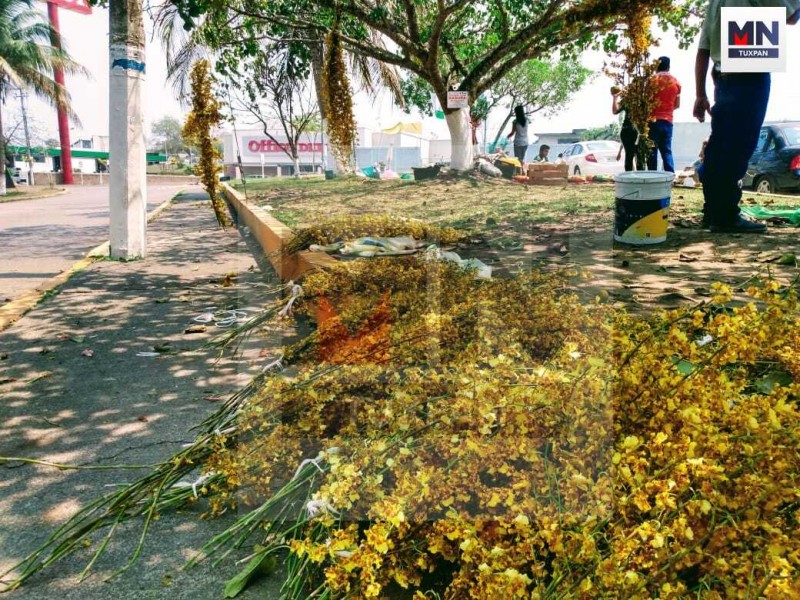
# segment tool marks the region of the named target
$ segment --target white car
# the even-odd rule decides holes
[[[563,158],[569,168],[568,175],[612,175],[624,172],[624,153],[618,158],[621,143],[610,140],[597,140],[595,141],[584,141],[573,144],[564,151]]]

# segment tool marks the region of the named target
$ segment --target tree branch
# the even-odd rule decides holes
[[[464,66],[457,57],[455,48],[452,45],[447,39],[442,39],[442,47],[445,51],[447,57],[451,62],[455,71],[463,77],[467,77],[467,72]]]
[[[318,0],[319,4],[332,9],[340,9],[345,13],[371,28],[378,31],[390,39],[409,55],[416,56],[424,61],[423,57],[424,51],[421,47],[419,37],[415,40],[411,40],[396,29],[391,28],[384,20],[376,20],[373,16],[372,7],[365,6],[357,3],[357,0],[350,0],[349,4],[339,4],[334,0]]]
[[[428,41],[428,53],[426,66],[429,70],[438,69],[439,50],[443,29],[448,18],[457,11],[469,4],[470,0],[458,0],[448,6],[445,4],[445,0],[437,0],[438,12],[432,28],[431,35]]]
[[[497,7],[500,17],[502,33],[502,39],[504,42],[508,40],[510,33],[508,15],[505,9],[503,4],[503,0],[494,0]]]
[[[528,26],[522,29],[503,43],[498,45],[483,59],[479,63],[462,83],[461,89],[472,91],[478,89],[477,82],[481,81],[505,56],[523,54],[522,50],[533,45],[535,38],[535,34],[548,26],[553,16],[564,0],[551,0],[550,4],[541,17]],[[495,82],[498,78],[492,78]]]
[[[475,93],[480,93],[489,88],[504,77],[515,67],[528,60],[542,56],[549,50],[549,46],[546,41],[541,39],[536,41],[541,45],[531,45],[523,51],[519,52],[491,72],[482,80],[477,81],[472,84],[472,89],[479,90]],[[596,23],[591,26],[579,28],[571,35],[559,39],[564,44],[570,43],[589,33],[596,33],[603,30],[602,24]],[[470,77],[474,75],[474,70]]]
[[[410,37],[414,40],[420,40],[419,26],[416,11],[413,0],[403,0],[403,4],[405,8]]]

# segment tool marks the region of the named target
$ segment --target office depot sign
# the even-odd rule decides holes
[[[245,138],[244,141],[248,152],[256,155],[264,153],[282,153],[291,152],[289,143],[277,143],[271,139]],[[302,155],[314,153],[321,154],[323,150],[323,144],[319,142],[298,142],[298,153]]]

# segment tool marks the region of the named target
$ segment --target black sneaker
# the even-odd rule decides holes
[[[711,232],[716,233],[763,233],[767,231],[767,226],[763,224],[748,220],[738,216],[737,220],[732,223],[724,225],[720,224],[711,224],[710,227]]]

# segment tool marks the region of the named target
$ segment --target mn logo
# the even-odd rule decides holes
[[[728,27],[729,58],[778,58],[780,49],[780,21],[745,21],[741,25],[735,21],[730,21]]]
[[[781,7],[758,8],[750,7],[721,7],[722,26],[720,36],[722,72],[783,72],[786,68],[785,28],[786,24],[786,9]]]

